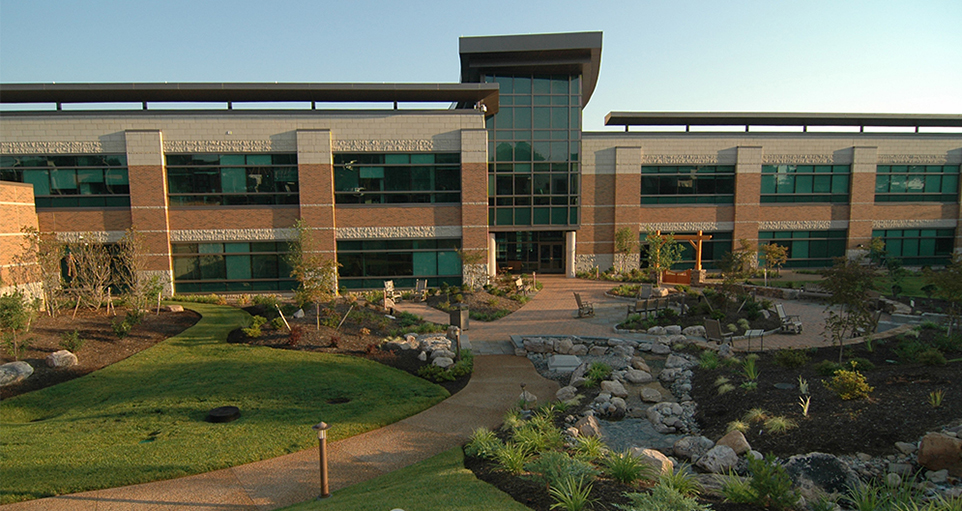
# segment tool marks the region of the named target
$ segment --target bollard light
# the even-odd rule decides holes
[[[328,480],[327,459],[326,446],[327,431],[330,427],[327,423],[321,422],[311,427],[317,432],[319,443],[319,458],[320,480],[320,494],[317,499],[324,499],[330,497],[330,493],[329,489]]]

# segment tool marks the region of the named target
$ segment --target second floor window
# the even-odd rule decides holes
[[[359,154],[334,154],[334,176],[335,204],[392,204],[415,203],[461,203],[460,153],[431,153],[391,154],[359,153]]]
[[[167,154],[166,159],[168,190],[171,206],[260,205],[274,205],[295,204],[299,203],[297,162],[296,154]]]

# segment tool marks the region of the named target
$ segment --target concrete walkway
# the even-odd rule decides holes
[[[475,354],[486,355],[475,358],[475,370],[470,382],[461,392],[426,411],[383,428],[330,444],[329,448],[330,486],[332,491],[359,483],[423,460],[465,442],[474,429],[481,426],[492,428],[500,424],[504,413],[517,402],[522,381],[527,389],[544,400],[552,399],[559,385],[541,377],[527,359],[514,356],[510,335],[569,335],[601,337],[643,338],[641,334],[614,334],[613,325],[625,318],[628,301],[604,296],[616,283],[542,276],[544,288],[523,308],[497,322],[472,321],[465,333]],[[317,449],[310,449],[282,457],[178,479],[55,497],[2,506],[2,510],[71,510],[120,511],[151,510],[270,510],[308,500],[317,496],[319,475]],[[824,305],[791,301],[785,303],[786,313],[800,315],[805,327],[802,335],[773,335],[765,337],[765,349],[830,345],[822,338]],[[440,323],[447,323],[447,315],[420,304],[402,302],[399,308]],[[575,290],[595,306],[595,317],[580,319],[576,318]]]

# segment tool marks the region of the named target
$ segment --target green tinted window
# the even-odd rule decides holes
[[[288,246],[287,242],[275,242],[246,242],[183,244],[172,244],[171,248],[174,270],[174,284],[176,293],[246,292],[267,291],[291,291],[297,284],[290,274],[290,268],[286,261]]]
[[[393,280],[396,287],[403,288],[414,288],[417,279],[426,279],[429,286],[436,287],[442,283],[453,284],[461,284],[461,262],[456,250],[460,248],[460,239],[417,239],[415,240],[382,240],[338,241],[337,246],[339,269],[339,284],[347,289],[381,288],[384,280]]]
[[[460,203],[460,153],[418,153],[402,154],[344,153],[334,155],[334,176],[335,202],[339,204],[388,204],[411,203]],[[511,143],[501,143],[497,150],[509,158],[512,151]]]
[[[849,201],[850,166],[844,165],[763,165],[762,169],[760,202],[765,203],[780,203],[801,202],[844,203]]]
[[[959,166],[955,165],[940,166],[936,165],[878,165],[876,171],[875,202],[958,202],[958,186]]]
[[[642,166],[641,171],[641,204],[685,204],[704,203],[727,204],[733,203],[734,195],[735,166]],[[763,177],[763,187],[767,185]],[[772,182],[767,186],[773,186]]]
[[[841,257],[845,255],[847,231],[843,230],[828,230],[824,231],[759,231],[760,244],[774,243],[788,248],[788,260],[783,266],[787,268],[828,267],[832,266],[834,257]]]
[[[4,156],[0,162],[0,179],[34,185],[35,203],[38,208],[81,207],[128,207],[130,203],[128,178],[125,155],[84,155],[80,156],[60,155],[48,156],[40,155]]]
[[[269,205],[298,204],[298,178],[295,154],[165,154],[169,198],[172,206]]]
[[[895,229],[888,230],[872,230],[872,238],[881,238],[885,245],[884,249],[888,257],[901,259],[903,265],[910,266],[941,265],[950,263],[952,257],[955,234],[955,229],[909,229],[905,230]]]

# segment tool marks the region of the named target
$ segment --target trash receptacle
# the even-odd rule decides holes
[[[450,311],[450,325],[459,327],[463,331],[468,330],[469,316],[469,309],[459,307]]]

